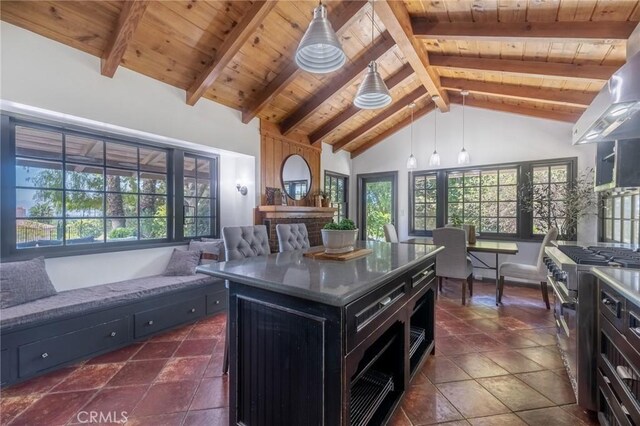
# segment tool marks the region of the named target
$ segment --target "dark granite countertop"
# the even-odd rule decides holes
[[[621,293],[623,296],[636,305],[640,307],[640,270],[624,268],[598,267],[592,268],[592,273],[600,279],[608,284],[614,289]]]
[[[226,279],[248,285],[335,306],[343,306],[381,285],[394,279],[415,266],[422,261],[438,252],[442,248],[431,245],[423,245],[376,242],[358,242],[358,247],[366,247],[372,249],[373,253],[364,257],[348,261],[340,261],[318,260],[303,256],[303,251],[293,251],[201,266],[197,268],[198,272]]]

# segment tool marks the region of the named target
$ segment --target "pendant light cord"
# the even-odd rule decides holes
[[[411,120],[410,139],[411,155],[413,155],[413,125],[414,113],[414,109],[415,105],[410,105],[411,113]]]
[[[374,29],[375,11],[375,0],[372,0],[372,24],[371,43],[371,47],[373,47],[374,43]]]
[[[463,127],[462,131],[463,135],[463,143],[462,147],[464,151],[465,147],[465,105],[466,95],[463,95],[463,112],[462,110],[463,116]]]
[[[438,109],[436,108],[434,112],[434,152],[437,152],[437,117]]]

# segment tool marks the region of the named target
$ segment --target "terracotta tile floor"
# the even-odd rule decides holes
[[[449,425],[587,425],[598,423],[577,406],[555,344],[552,314],[545,309],[538,289],[506,286],[502,307],[495,307],[493,285],[477,282],[474,286],[474,296],[464,308],[460,304],[460,283],[445,281],[444,292],[438,300],[436,311],[436,355],[429,358],[407,392],[391,423],[395,425],[422,425],[442,423]],[[129,425],[228,425],[228,379],[220,374],[223,359],[225,315],[218,315],[116,351],[0,391],[0,424],[5,425],[68,425],[86,423],[90,411],[113,416],[126,411]]]

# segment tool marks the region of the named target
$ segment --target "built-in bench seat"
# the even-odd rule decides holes
[[[53,296],[0,310],[1,360],[1,383],[5,385],[18,382],[80,360],[110,351],[176,326],[195,321],[205,316],[220,312],[226,308],[226,292],[223,281],[201,274],[190,276],[153,276],[61,292]]]

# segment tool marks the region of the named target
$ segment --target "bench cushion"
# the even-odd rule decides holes
[[[219,282],[222,289],[223,281],[203,274],[196,274],[189,276],[153,276],[60,292],[56,295],[0,310],[0,329],[4,331],[5,329],[48,321],[57,320],[73,314],[80,314],[90,311],[111,308],[120,305],[136,302],[141,299],[187,288],[213,284]]]

